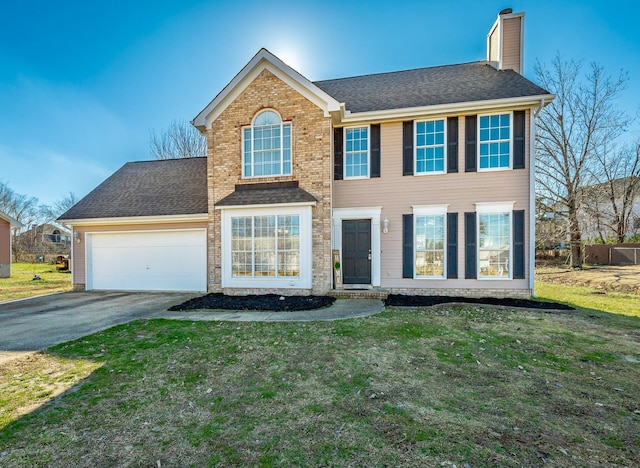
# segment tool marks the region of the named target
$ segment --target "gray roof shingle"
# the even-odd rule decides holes
[[[299,187],[297,181],[290,181],[286,182],[281,182],[257,184],[236,184],[236,190],[216,203],[215,206],[236,206],[259,205],[281,204],[290,203],[308,203],[317,201],[312,195]]]
[[[60,217],[60,220],[169,215],[204,214],[208,213],[207,192],[207,157],[197,158],[128,162]]]
[[[543,95],[550,93],[512,70],[497,70],[485,61],[474,62],[344,78],[315,82],[314,84],[337,100],[346,104],[346,109],[352,112],[376,111],[498,99]]]

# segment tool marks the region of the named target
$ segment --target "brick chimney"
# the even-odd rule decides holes
[[[517,13],[513,13],[511,7],[501,11],[487,36],[487,61],[498,70],[511,69],[522,75],[523,69],[523,42],[524,20],[524,12]]]

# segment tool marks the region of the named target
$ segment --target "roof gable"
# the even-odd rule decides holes
[[[327,93],[278,58],[263,47],[250,61],[231,81],[193,120],[192,124],[201,131],[210,127],[212,122],[231,104],[262,71],[266,69],[287,84],[324,111],[327,117],[329,113],[340,110],[340,103]]]

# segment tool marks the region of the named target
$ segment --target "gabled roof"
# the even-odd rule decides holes
[[[204,214],[208,213],[207,190],[207,174],[206,157],[132,162],[127,163],[60,217],[60,221],[85,219]]]
[[[192,124],[201,131],[211,126],[211,124],[226,108],[265,68],[286,83],[312,102],[325,111],[325,116],[331,112],[339,110],[340,106],[337,101],[298,72],[286,64],[266,49],[262,48],[216,97],[193,119]]]
[[[16,219],[1,211],[0,212],[0,217],[8,222],[12,228],[19,228],[23,227],[23,223],[20,222],[16,220]]]
[[[474,62],[352,77],[315,82],[314,84],[332,96],[338,101],[345,104],[345,110],[353,113],[433,106],[437,105],[550,95],[547,91],[512,70],[498,70],[484,61]]]

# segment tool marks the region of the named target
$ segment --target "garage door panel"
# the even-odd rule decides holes
[[[206,230],[176,230],[170,231],[124,233],[96,233],[90,235],[91,239],[87,244],[87,289],[141,290],[169,290],[202,291],[206,290]]]

